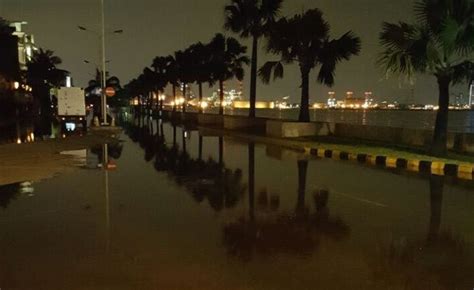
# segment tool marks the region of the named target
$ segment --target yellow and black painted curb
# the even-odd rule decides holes
[[[467,163],[465,164],[452,164],[439,161],[431,161],[401,158],[379,155],[375,156],[361,153],[357,154],[334,150],[329,150],[322,148],[310,148],[304,151],[306,151],[315,156],[322,158],[329,158],[337,160],[341,160],[356,161],[356,162],[366,164],[388,168],[396,168],[416,172],[438,175],[454,176],[463,179],[473,180],[474,170],[474,164]]]

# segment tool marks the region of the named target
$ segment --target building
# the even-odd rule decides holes
[[[3,89],[18,89],[22,80],[22,72],[27,71],[27,64],[31,59],[36,48],[34,44],[34,39],[32,35],[29,35],[22,31],[23,25],[26,25],[26,22],[12,22],[8,24],[10,29],[3,29],[0,32],[0,84]]]
[[[337,104],[337,101],[335,96],[335,92],[330,92],[328,93],[329,97],[328,95],[327,106],[329,108],[335,108]]]
[[[255,104],[256,108],[259,109],[273,109],[276,107],[274,102],[257,101]],[[233,108],[242,109],[249,109],[250,107],[250,102],[248,101],[235,101],[231,104],[233,104]]]
[[[21,71],[27,71],[27,63],[32,59],[34,51],[37,50],[34,40],[34,36],[27,33],[23,31],[23,26],[28,24],[22,20],[21,22],[11,22],[10,25],[13,29],[13,35],[17,37],[18,43],[17,42],[18,58],[19,65]]]
[[[367,109],[371,108],[376,107],[376,103],[375,105],[373,98],[372,100],[372,92],[366,92],[364,93],[364,97],[354,97],[354,93],[350,91],[346,93],[346,97],[344,101],[343,107],[345,108],[358,109]]]

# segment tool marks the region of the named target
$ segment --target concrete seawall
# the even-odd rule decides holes
[[[431,144],[433,137],[433,132],[429,130],[425,130],[404,128],[398,128],[360,125],[337,123],[334,126],[334,131],[330,133],[336,137],[347,138],[396,144],[400,145],[422,147],[428,148]],[[455,151],[466,153],[474,153],[474,134],[449,132],[448,135],[448,148]]]
[[[245,116],[239,116],[208,114],[187,113],[173,112],[175,113],[167,112],[164,116],[172,116],[178,119],[201,126],[210,126],[214,127],[234,130],[243,129],[249,130],[253,129],[264,132],[269,136],[282,138],[286,138],[306,136],[329,136],[353,139],[363,141],[377,142],[416,147],[429,148],[433,137],[433,132],[429,130],[374,126],[343,123],[316,122],[300,123],[289,120],[285,120],[261,118],[252,119]],[[449,132],[448,137],[448,148],[461,153],[474,153],[474,134],[470,133],[463,133]]]

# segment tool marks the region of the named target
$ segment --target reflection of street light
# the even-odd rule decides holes
[[[471,81],[470,87],[469,98],[469,110],[472,106],[472,99],[474,96],[474,81]]]
[[[105,38],[106,34],[105,29],[105,19],[104,0],[101,0],[101,31],[102,32],[98,33],[83,26],[78,26],[78,29],[82,31],[88,31],[100,36],[101,38],[101,45],[102,73],[102,79],[101,83],[102,91],[101,95],[102,113],[102,121],[104,125],[108,125],[107,120],[107,103],[105,91],[106,81],[106,57]],[[109,33],[111,34],[119,34],[124,33],[122,29],[118,30],[114,30]]]

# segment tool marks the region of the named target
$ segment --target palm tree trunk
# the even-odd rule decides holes
[[[299,122],[308,122],[310,121],[309,110],[309,76],[310,70],[303,67],[301,67],[301,74],[302,80],[301,91],[301,98],[300,107]]]
[[[203,147],[203,136],[201,135],[199,135],[198,152],[198,160],[202,161]]]
[[[257,37],[253,37],[252,51],[251,66],[251,73],[250,94],[250,104],[249,117],[254,118],[256,115],[256,84],[257,80],[258,50],[258,39]]]
[[[438,238],[441,222],[442,204],[444,184],[443,176],[437,176],[433,175],[430,179],[430,209],[431,211],[429,229],[427,239],[427,243],[433,242]]]
[[[224,151],[223,153],[224,149],[223,142],[223,137],[219,137],[219,155],[218,159],[219,165],[222,169],[223,167],[223,166],[224,160],[223,162],[224,156]]]
[[[249,195],[249,217],[251,221],[255,221],[255,144],[251,142],[251,143],[248,144],[248,167],[249,165],[248,172],[249,176],[248,177],[249,189],[248,187]]]
[[[222,115],[224,114],[224,105],[223,107],[224,98],[223,81],[224,80],[219,80],[220,97],[220,101],[219,114]]]
[[[177,134],[176,125],[173,125],[173,146],[176,146],[176,139],[177,135],[176,137]]]
[[[163,108],[163,104],[164,100],[162,99],[161,95],[164,95],[164,93],[160,91],[158,93],[159,103],[160,117],[162,117]]]
[[[177,108],[176,101],[177,103],[176,96],[176,86],[173,82],[172,88],[173,96],[173,112],[176,112],[176,106]]]
[[[450,77],[442,77],[438,77],[439,95],[439,108],[437,114],[434,132],[433,144],[431,149],[431,153],[435,156],[445,156],[447,153],[447,146],[448,124],[449,100],[449,89],[451,81]]]
[[[297,161],[298,169],[298,196],[296,208],[296,213],[299,214],[304,214],[305,204],[306,182],[306,181],[308,162],[307,160],[299,160]]]
[[[203,94],[202,84],[200,81],[198,85],[199,89],[199,111],[197,112],[202,113],[203,113],[203,110],[201,104],[202,104]]]

